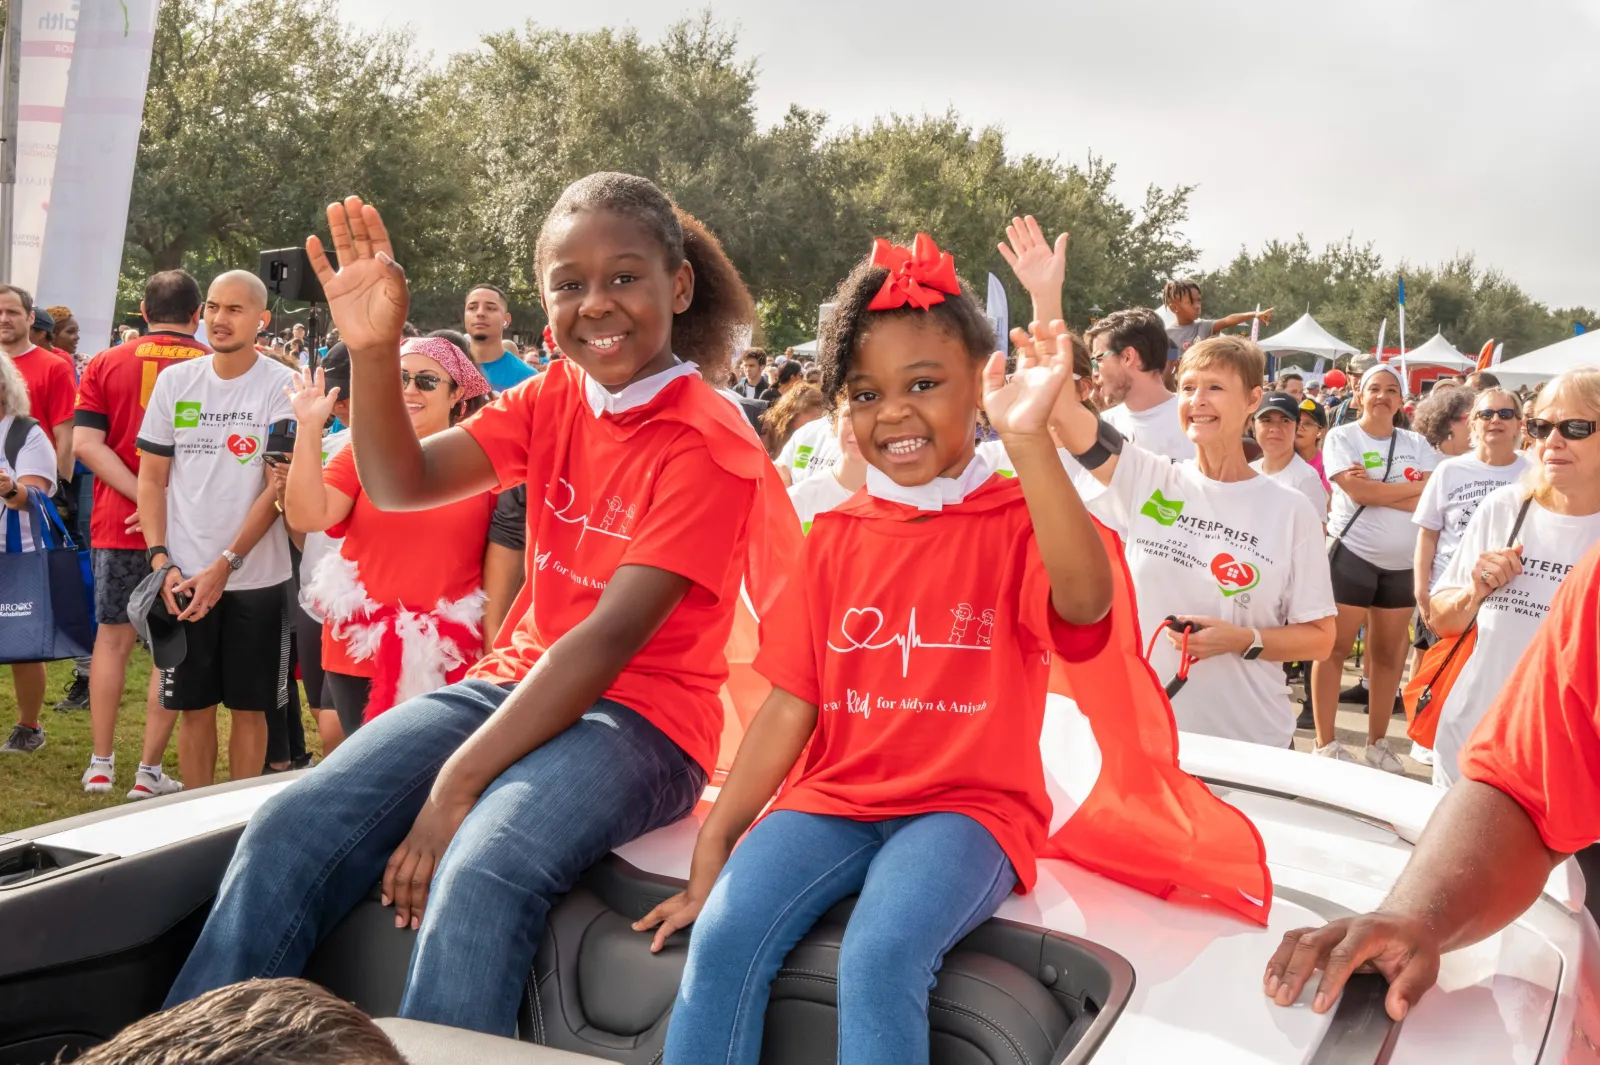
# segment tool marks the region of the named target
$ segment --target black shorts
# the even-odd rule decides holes
[[[1336,604],[1343,606],[1384,609],[1410,609],[1416,606],[1411,569],[1397,570],[1380,569],[1359,556],[1341,543],[1334,549],[1330,563],[1333,592]]]
[[[215,607],[199,620],[184,623],[188,651],[179,666],[162,673],[161,704],[164,709],[181,711],[207,709],[223,703],[228,709],[268,712],[284,704],[287,695],[290,649],[288,610],[289,582],[266,588],[224,592]]]
[[[91,548],[91,557],[94,585],[94,602],[96,621],[100,624],[129,624],[128,606],[133,592],[139,583],[152,572],[146,553],[138,549]]]
[[[310,616],[296,600],[290,606],[291,622],[294,632],[296,659],[299,665],[301,682],[305,690],[307,705],[318,710],[331,709],[331,695],[326,689],[324,672],[322,668],[322,643],[323,625]]]

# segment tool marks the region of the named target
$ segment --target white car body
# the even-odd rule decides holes
[[[1276,893],[1268,928],[1257,927],[1204,900],[1163,901],[1063,861],[1041,861],[1035,891],[1006,900],[997,916],[1087,939],[1119,953],[1136,971],[1133,996],[1093,1058],[1096,1063],[1135,1065],[1170,1061],[1278,1065],[1316,1061],[1333,1014],[1315,1015],[1308,1005],[1315,981],[1296,1005],[1281,1009],[1263,995],[1263,966],[1287,930],[1321,924],[1334,915],[1373,910],[1394,883],[1442,793],[1428,785],[1361,766],[1185,733],[1182,737],[1182,766],[1252,818],[1264,842]],[[1600,935],[1582,905],[1584,881],[1570,860],[1553,873],[1541,898],[1512,926],[1481,944],[1445,956],[1438,984],[1394,1032],[1384,1060],[1394,1065],[1600,1065]],[[104,855],[130,856],[247,821],[255,809],[289,780],[132,806],[119,816],[33,838],[36,842]],[[692,817],[620,848],[618,855],[647,872],[685,879],[699,821]]]

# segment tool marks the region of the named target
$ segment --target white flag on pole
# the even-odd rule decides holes
[[[1253,343],[1259,341],[1260,323],[1259,315],[1261,310],[1259,302],[1256,307],[1256,316],[1252,319],[1251,332],[1250,338]]]
[[[1501,363],[1504,352],[1505,345],[1503,341],[1497,344],[1492,354],[1490,362],[1490,366],[1496,366]]]
[[[1387,316],[1380,325],[1380,328],[1375,353],[1380,362],[1384,361],[1383,354],[1387,323]]]

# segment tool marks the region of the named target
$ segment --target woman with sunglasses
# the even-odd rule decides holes
[[[1449,637],[1477,624],[1476,644],[1441,710],[1436,740],[1435,785],[1447,787],[1459,777],[1457,756],[1534,637],[1565,577],[1600,537],[1600,370],[1575,370],[1559,376],[1541,391],[1525,429],[1535,442],[1530,473],[1524,483],[1507,485],[1489,493],[1471,518],[1457,552],[1431,596],[1431,614],[1436,631]]]
[[[347,447],[322,467],[319,434],[298,435],[286,489],[284,512],[289,527],[299,533],[324,532],[344,539],[339,551],[322,559],[303,590],[303,599],[323,616],[323,666],[326,685],[346,736],[397,703],[457,681],[482,653],[483,561],[495,496],[488,492],[431,510],[390,512],[378,509],[363,492],[354,447]],[[442,337],[411,338],[402,345],[399,369],[406,408],[419,439],[442,432],[485,403],[491,387],[461,347]],[[340,389],[327,390],[321,369],[310,375],[297,375],[291,398],[301,425],[325,425]]]

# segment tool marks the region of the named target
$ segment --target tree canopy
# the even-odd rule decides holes
[[[543,322],[532,265],[534,245],[547,210],[568,182],[596,170],[623,170],[651,178],[718,235],[758,301],[767,344],[780,347],[815,336],[817,310],[878,234],[907,242],[920,229],[951,251],[980,296],[989,271],[1003,279],[1017,319],[1028,304],[994,247],[1012,215],[1033,213],[1050,233],[1071,231],[1066,312],[1081,327],[1091,309],[1157,304],[1164,281],[1193,270],[1199,254],[1184,234],[1190,189],[1150,187],[1137,205],[1116,197],[1114,164],[1065,144],[1062,159],[1008,153],[1002,128],[975,128],[957,115],[884,115],[868,127],[831,130],[825,115],[795,107],[767,129],[756,118],[757,68],[740,54],[737,34],[706,15],[675,25],[654,42],[626,29],[571,33],[536,24],[487,36],[482,48],[431,66],[405,32],[363,33],[339,22],[335,0],[166,0],[160,16],[129,219],[122,291],[135,300],[148,271],[182,265],[205,277],[227,267],[254,268],[259,249],[294,245],[321,228],[325,203],[353,191],[380,205],[399,240],[398,255],[413,282],[414,319],[430,326],[457,324],[464,291],[485,280],[509,291],[519,332],[531,337]],[[1554,341],[1595,314],[1582,308],[1549,310],[1499,273],[1463,258],[1435,266],[1386,265],[1373,247],[1350,240],[1316,252],[1301,238],[1239,253],[1227,267],[1201,275],[1207,308],[1221,313],[1273,304],[1285,315],[1308,307],[1327,328],[1355,344],[1371,344],[1384,314],[1393,312],[1395,273],[1408,279],[1408,330],[1419,342],[1439,327],[1464,351],[1496,336],[1513,354]]]

